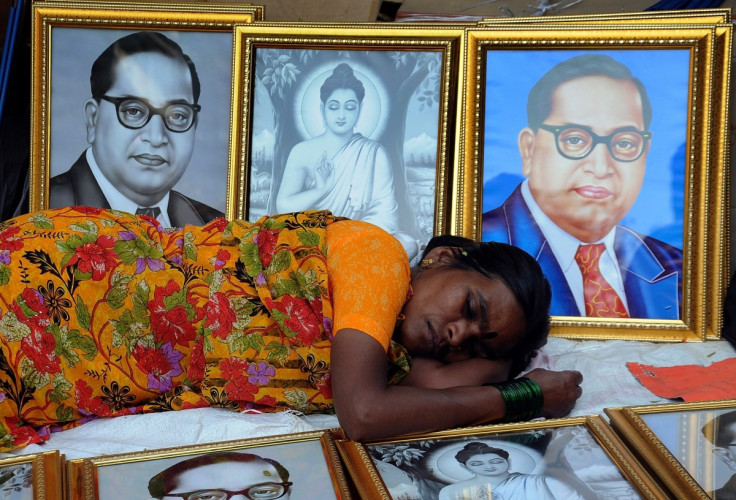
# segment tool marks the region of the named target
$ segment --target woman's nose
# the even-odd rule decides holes
[[[458,348],[463,346],[469,340],[478,335],[479,330],[478,323],[464,319],[453,322],[449,325],[448,342],[453,348]]]

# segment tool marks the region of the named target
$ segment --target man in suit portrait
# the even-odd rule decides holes
[[[179,227],[187,224],[202,225],[217,217],[224,216],[222,212],[172,189],[186,171],[192,156],[199,111],[200,82],[194,64],[177,43],[160,33],[142,30],[118,39],[102,52],[92,66],[90,79],[91,97],[84,103],[84,117],[87,141],[90,145],[68,171],[50,178],[49,208],[79,205],[115,209],[154,216],[166,227]]]
[[[560,62],[545,74],[530,90],[527,106],[528,125],[517,135],[524,179],[502,205],[483,214],[481,240],[502,241],[523,248],[540,263],[552,286],[551,315],[626,318],[679,319],[682,284],[682,251],[674,246],[640,233],[620,224],[639,196],[646,171],[646,163],[653,136],[649,129],[652,111],[646,88],[627,66],[606,55],[587,53]]]
[[[714,445],[713,452],[733,473],[728,480],[717,489],[709,494],[712,498],[720,500],[736,500],[736,411],[730,411],[714,418],[704,425],[702,432],[706,439]]]
[[[148,489],[151,497],[156,499],[171,498],[179,498],[185,500],[228,500],[232,498],[265,499],[290,499],[293,483],[289,481],[290,473],[282,464],[275,460],[254,454],[235,451],[221,451],[194,457],[181,461],[158,473],[149,480]]]

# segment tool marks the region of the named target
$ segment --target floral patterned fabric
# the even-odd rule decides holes
[[[329,371],[332,311],[326,263],[326,227],[338,219],[323,210],[263,218],[255,223],[217,219],[206,225],[164,230],[155,220],[112,210],[71,207],[33,213],[0,224],[0,451],[48,439],[49,431],[77,425],[92,418],[209,406],[268,411],[289,408],[307,413],[332,411]],[[407,359],[397,351],[389,356],[398,367],[408,368]]]

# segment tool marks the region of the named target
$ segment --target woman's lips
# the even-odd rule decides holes
[[[440,359],[444,354],[444,349],[440,338],[437,332],[431,323],[428,320],[427,324],[428,330],[428,336],[430,351],[429,351],[435,359]]]
[[[612,195],[611,191],[603,187],[589,186],[583,186],[581,187],[575,188],[576,193],[583,197],[587,198],[596,199],[603,199]]]

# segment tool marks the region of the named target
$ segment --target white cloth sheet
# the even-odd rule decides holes
[[[315,415],[305,416],[290,412],[266,414],[241,414],[218,408],[203,408],[182,411],[135,415],[92,421],[73,429],[52,434],[48,442],[19,449],[3,456],[34,453],[58,449],[69,459],[89,457],[163,448],[285,434],[338,427],[339,423],[334,415]],[[691,343],[655,343],[632,341],[577,341],[551,337],[534,364],[557,370],[576,369],[584,374],[583,394],[570,416],[583,416],[603,413],[604,408],[611,407],[665,403],[672,401],[658,397],[642,386],[627,369],[626,362],[636,362],[658,366],[697,364],[705,366],[724,359],[736,357],[736,350],[726,341],[714,341]]]

